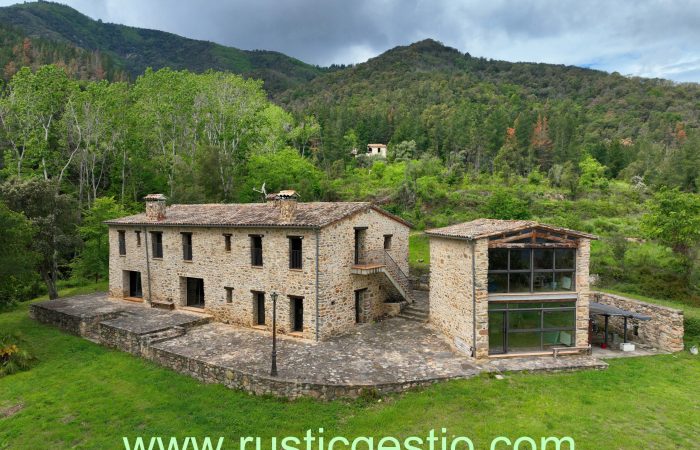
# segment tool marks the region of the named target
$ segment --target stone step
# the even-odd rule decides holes
[[[428,321],[428,317],[420,317],[412,315],[402,313],[396,316],[397,317],[398,317],[408,320],[421,323],[424,323]]]
[[[152,300],[151,305],[152,308],[169,310],[173,310],[175,306],[173,302],[159,301],[153,301]]]
[[[400,316],[408,318],[412,318],[420,320],[426,321],[429,319],[429,315],[426,313],[424,313],[412,311],[408,309],[404,309],[399,315]]]
[[[184,335],[186,332],[185,328],[180,326],[174,326],[163,330],[159,331],[149,334],[142,336],[142,339],[146,341],[151,344],[157,343],[172,339]]]

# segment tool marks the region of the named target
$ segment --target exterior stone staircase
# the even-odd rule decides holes
[[[352,273],[363,275],[370,275],[374,273],[383,273],[408,304],[412,304],[415,300],[413,294],[410,280],[386,250],[367,252],[361,259],[358,264],[355,264],[352,268]]]
[[[405,306],[399,315],[397,316],[405,319],[423,323],[427,322],[429,319],[429,306],[427,292],[419,291],[412,291],[412,295],[415,299],[414,303]]]

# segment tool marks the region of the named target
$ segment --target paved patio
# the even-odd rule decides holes
[[[453,351],[441,334],[425,324],[398,317],[358,326],[355,332],[320,342],[282,336],[278,340],[278,377],[269,376],[271,360],[271,336],[268,332],[211,322],[207,315],[153,309],[142,304],[107,299],[105,293],[80,296],[35,304],[31,313],[39,321],[56,325],[68,331],[147,358],[165,366],[207,382],[215,382],[257,393],[266,393],[291,397],[310,395],[329,399],[344,396],[356,396],[369,389],[382,393],[399,391],[448,379],[468,378],[483,372],[536,371],[552,371],[605,368],[607,364],[595,357],[585,356],[510,358],[475,362]]]

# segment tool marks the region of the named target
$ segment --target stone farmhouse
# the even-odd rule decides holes
[[[277,332],[317,340],[350,331],[358,324],[398,311],[399,302],[412,299],[408,279],[408,238],[411,224],[367,202],[299,202],[295,191],[283,191],[269,196],[267,203],[233,204],[166,205],[164,196],[156,194],[146,196],[146,212],[108,221],[110,248],[109,297],[147,303],[154,307],[206,312],[219,321],[271,331],[273,307],[272,294],[278,294],[276,305]]]
[[[455,347],[467,354],[477,358],[523,355],[552,354],[554,348],[566,348],[563,353],[589,349],[589,305],[592,295],[589,288],[590,241],[596,237],[586,233],[545,225],[530,221],[479,219],[473,221],[426,231],[430,238],[431,271],[430,276],[430,321],[449,337]]]

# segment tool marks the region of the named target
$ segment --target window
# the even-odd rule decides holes
[[[136,230],[135,233],[136,237],[137,247],[140,247],[141,245],[141,232],[140,230]]]
[[[302,269],[302,237],[289,236],[289,269]]]
[[[231,287],[225,287],[226,295],[226,303],[232,303],[233,297],[233,288]]]
[[[262,236],[260,235],[250,235],[251,249],[251,265],[256,266],[263,266],[263,259]]]
[[[225,247],[225,251],[228,252],[232,251],[231,250],[231,234],[224,234]]]
[[[254,306],[253,304],[254,320],[254,325],[265,325],[265,293],[263,292],[253,291],[253,298]]]
[[[162,232],[151,232],[152,244],[152,252],[154,258],[163,258],[163,249],[162,236]]]
[[[182,239],[183,259],[187,261],[192,261],[192,233],[181,233]]]
[[[389,250],[391,249],[392,241],[392,236],[394,235],[388,234],[386,235],[384,235],[384,250]]]
[[[568,301],[557,300],[549,302],[489,302],[489,352],[493,354],[545,350],[554,346],[575,346],[576,304],[574,300]]]
[[[119,255],[126,255],[125,231],[119,229],[118,234]]]
[[[545,248],[523,249],[506,249],[496,248],[489,250],[488,289],[489,293],[515,293],[565,291],[573,291],[575,287],[575,249],[563,248],[549,249]]]

